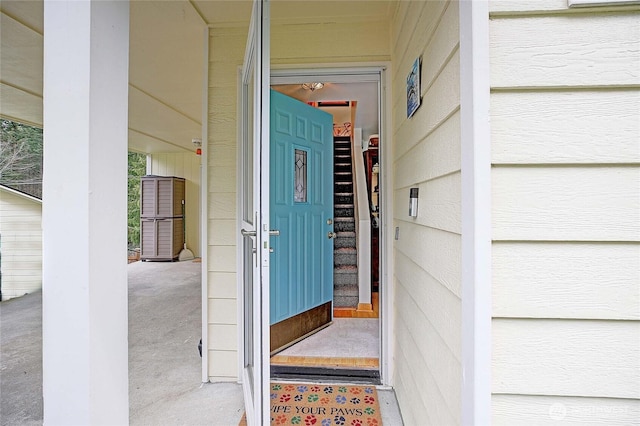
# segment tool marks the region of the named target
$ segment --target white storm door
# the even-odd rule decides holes
[[[243,331],[242,352],[242,382],[248,426],[260,426],[269,422],[270,401],[269,396],[269,237],[269,102],[270,55],[269,48],[269,2],[265,0],[254,0],[250,25],[242,72],[241,97],[241,127],[239,149],[239,211],[241,230],[239,238],[241,249],[241,263],[239,272],[242,276],[241,304],[242,308],[241,326]]]

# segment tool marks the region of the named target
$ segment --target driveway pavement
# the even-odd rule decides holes
[[[244,412],[244,407],[241,386],[236,383],[201,383],[201,360],[197,348],[201,331],[201,303],[200,264],[190,261],[173,263],[155,262],[138,262],[128,265],[129,297],[129,396],[131,425],[206,425],[237,426]],[[38,292],[0,303],[0,426],[41,425],[43,420],[42,385],[42,293]],[[402,423],[393,391],[379,391],[384,424],[396,426]]]
[[[241,386],[235,383],[202,384],[201,379],[201,360],[197,347],[200,338],[201,312],[200,264],[189,261],[176,263],[140,262],[129,264],[129,379],[130,425],[207,425],[236,426],[244,411]],[[41,425],[43,420],[42,383],[42,292],[37,292],[0,303],[0,424],[4,426]]]

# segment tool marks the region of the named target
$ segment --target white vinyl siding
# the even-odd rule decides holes
[[[568,9],[566,0],[522,1],[493,0],[490,4],[492,180],[493,285],[492,360],[492,416],[494,424],[611,424],[630,424],[638,419],[640,392],[640,59],[640,14],[627,7]]]
[[[193,152],[177,153],[160,153],[152,154],[151,169],[151,174],[162,176],[173,176],[185,178],[185,196],[186,200],[185,209],[186,241],[188,250],[191,250],[196,257],[200,256],[200,228],[199,224],[200,220],[200,157],[195,154],[195,145]]]
[[[36,291],[42,287],[42,202],[34,198],[0,187],[0,248],[1,252],[0,269],[2,276],[2,301]]]
[[[238,228],[236,207],[237,175],[236,164],[238,123],[237,119],[238,71],[243,61],[248,25],[247,21],[246,26],[214,28],[210,29],[208,127],[209,131],[208,150],[208,198],[208,301],[209,313],[208,324],[209,354],[208,374],[211,381],[234,381],[238,379],[237,316],[237,286],[236,273]],[[276,11],[272,9],[271,48],[271,62],[274,67],[292,64],[337,64],[378,61],[389,61],[390,55],[388,23],[380,22],[329,22],[321,24],[290,25],[275,15]]]
[[[393,54],[393,119],[394,227],[399,227],[399,238],[394,243],[394,313],[395,317],[394,342],[394,385],[405,424],[459,424],[461,420],[461,240],[460,109],[459,6],[456,1],[428,1],[424,2],[399,2],[393,20],[392,36]],[[406,80],[413,62],[421,56],[421,105],[411,118],[407,118],[406,95]],[[418,218],[408,217],[409,188],[419,187]]]

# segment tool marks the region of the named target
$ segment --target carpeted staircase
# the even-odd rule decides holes
[[[351,146],[350,137],[334,137],[334,229],[336,236],[334,243],[334,307],[358,307],[358,279],[355,217],[353,182],[351,155]]]

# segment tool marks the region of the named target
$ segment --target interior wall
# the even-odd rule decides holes
[[[514,2],[490,1],[490,34],[492,173],[493,284],[492,359],[492,422],[498,425],[529,424],[555,421],[565,424],[633,424],[640,416],[640,338],[640,148],[640,89],[640,14],[623,7],[569,9],[564,1],[543,0]]]
[[[208,151],[209,229],[208,242],[209,246],[208,265],[209,324],[208,328],[209,348],[209,377],[211,381],[234,381],[238,379],[238,350],[237,307],[236,254],[237,232],[236,198],[237,184],[236,155],[238,122],[237,118],[238,70],[243,60],[248,26],[212,28],[210,32],[209,72]],[[271,55],[273,67],[285,67],[290,64],[336,64],[390,60],[389,27],[387,22],[356,22],[351,24],[332,22],[319,24],[289,25],[281,19],[271,28]]]
[[[200,157],[195,154],[195,146],[194,152],[174,153],[165,153],[151,154],[151,174],[162,176],[173,176],[185,178],[185,210],[186,238],[187,248],[192,251],[196,257],[200,256]]]
[[[394,385],[405,424],[461,424],[461,199],[460,110],[459,6],[457,1],[427,1],[423,2],[399,2],[393,20],[392,34],[393,126],[394,215],[393,226],[398,228],[398,237],[394,244],[394,316]],[[407,118],[406,81],[416,58],[421,58],[420,81],[422,104],[411,118]],[[418,217],[408,217],[409,188],[419,188]]]

